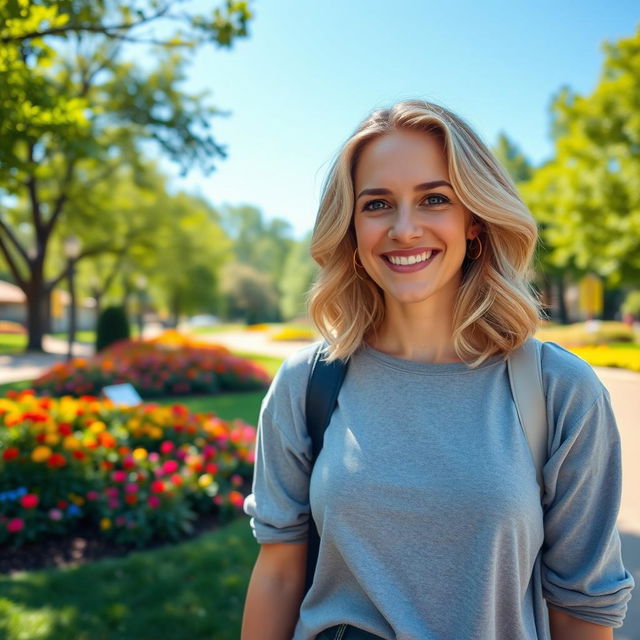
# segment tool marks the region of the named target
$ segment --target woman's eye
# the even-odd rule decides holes
[[[370,211],[383,209],[385,205],[384,201],[380,200],[373,200],[368,202],[364,205],[363,210]],[[376,206],[378,205],[383,205],[381,206]]]
[[[426,196],[425,201],[428,204],[433,205],[437,205],[449,203],[451,201],[447,197],[439,194],[433,194]]]

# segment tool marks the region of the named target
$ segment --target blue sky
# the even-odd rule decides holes
[[[228,118],[216,117],[212,121],[216,141],[228,145],[228,155],[208,177],[194,169],[185,180],[176,178],[173,185],[205,195],[215,205],[249,203],[263,210],[266,216],[289,219],[297,236],[313,227],[322,183],[334,154],[356,126],[371,110],[407,98],[422,98],[441,103],[465,118],[491,146],[500,131],[505,131],[535,163],[552,154],[549,132],[549,106],[552,95],[564,84],[581,93],[590,92],[597,81],[603,57],[600,43],[631,35],[640,23],[640,6],[627,0],[577,2],[540,0],[536,2],[380,0],[263,0],[253,3],[255,17],[250,26],[251,38],[238,41],[230,51],[209,49],[198,54],[190,70],[189,91],[210,90],[210,103],[232,113]],[[199,0],[201,5],[217,6],[217,0]]]

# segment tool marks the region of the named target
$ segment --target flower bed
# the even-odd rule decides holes
[[[145,398],[170,395],[183,395],[224,391],[255,390],[263,388],[269,383],[269,374],[258,365],[248,360],[233,355],[224,347],[193,342],[188,339],[171,336],[164,339],[146,342],[126,340],[118,342],[89,359],[76,358],[68,362],[56,364],[32,384],[39,393],[56,396],[68,394],[78,396],[89,394],[97,395],[105,385],[130,382]]]
[[[68,396],[57,399],[35,396],[34,391],[22,391],[0,399],[0,545],[19,546],[25,542],[72,531],[80,522],[92,524],[111,540],[140,547],[157,540],[176,540],[192,531],[192,522],[199,514],[216,513],[223,519],[241,510],[244,498],[242,490],[251,479],[255,428],[240,421],[225,422],[211,414],[193,414],[181,405],[166,407],[149,404],[133,408],[115,407],[112,403],[89,396],[78,399]]]
[[[583,347],[574,347],[570,349],[571,351],[585,360],[593,366],[624,368],[640,372],[640,349],[632,347],[614,347],[603,346]]]

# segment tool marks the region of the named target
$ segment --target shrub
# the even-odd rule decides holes
[[[631,291],[626,297],[624,302],[621,307],[621,311],[625,314],[628,314],[632,316],[637,319],[640,319],[640,291]]]
[[[129,338],[130,334],[128,319],[124,307],[118,306],[112,306],[104,309],[99,315],[96,331],[96,351],[100,352],[108,346],[120,340]]]
[[[133,408],[119,407],[93,397],[55,399],[36,397],[31,390],[0,399],[0,545],[20,546],[25,542],[72,531],[81,521],[94,526],[106,536],[120,543],[143,546],[154,540],[175,540],[191,532],[191,523],[199,514],[216,513],[223,519],[243,508],[243,491],[251,476],[255,428],[240,421],[224,421],[211,414],[194,414],[181,405],[166,407],[146,405]]]

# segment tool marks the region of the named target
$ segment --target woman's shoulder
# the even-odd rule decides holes
[[[541,364],[543,383],[547,396],[556,406],[567,401],[586,407],[592,404],[606,392],[605,388],[592,367],[583,359],[558,344],[551,342],[541,342]]]

